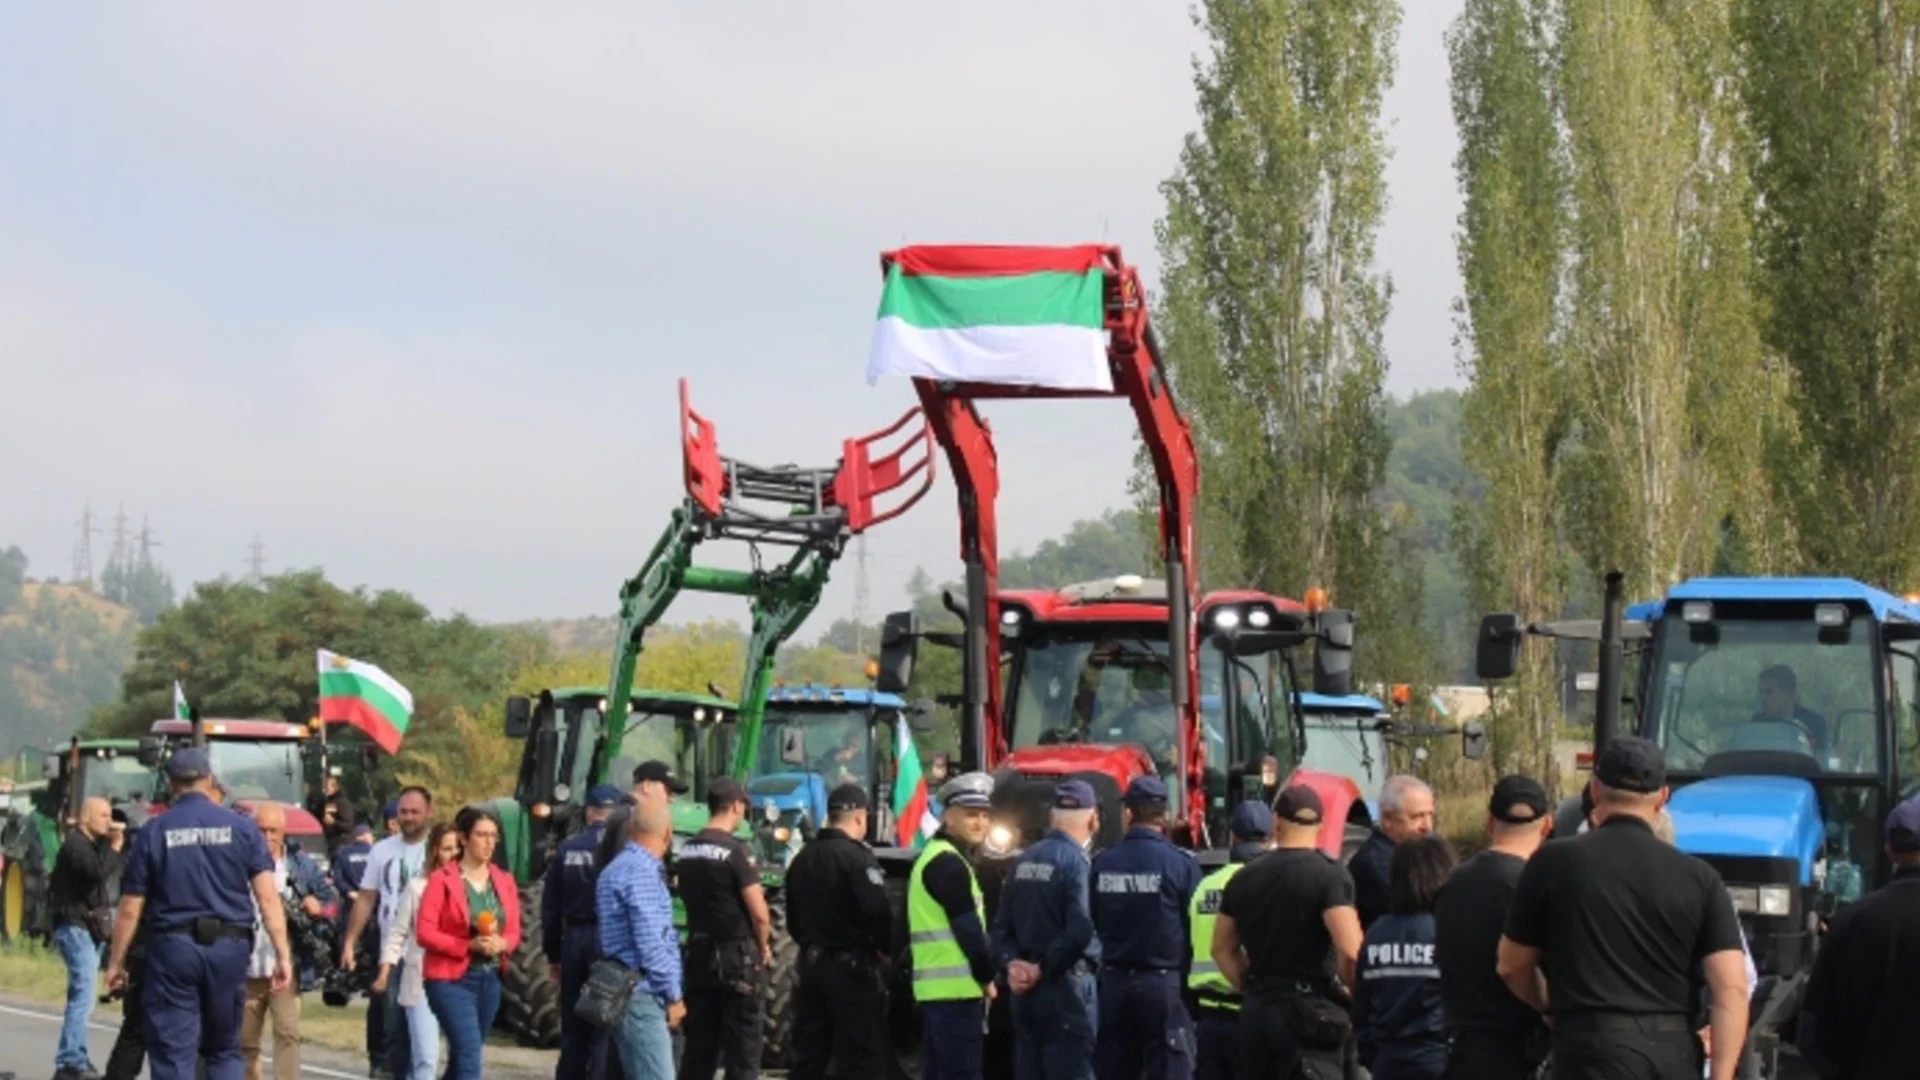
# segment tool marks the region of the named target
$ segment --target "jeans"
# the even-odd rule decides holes
[[[924,1037],[922,1065],[922,1080],[981,1080],[984,1065],[986,1002],[980,999],[925,1002],[921,1004]]]
[[[1014,1080],[1091,1080],[1097,1011],[1095,978],[1090,972],[1071,972],[1042,982],[1023,994],[1012,997],[1011,1014],[1014,1037]]]
[[[410,1060],[407,1073],[395,1073],[395,1080],[439,1080],[440,1026],[429,1001],[403,1007]]]
[[[475,961],[461,979],[450,981],[430,981],[425,983],[425,992],[433,1014],[447,1038],[450,1061],[448,1073],[450,1080],[481,1080],[484,1041],[498,1012],[501,1000],[501,983],[497,966]]]
[[[395,965],[390,976],[388,992],[380,996],[380,1005],[383,1017],[383,1061],[394,1080],[409,1080],[412,1067],[409,1012],[398,1002],[398,982],[405,967],[403,963]]]
[[[64,924],[53,929],[53,943],[69,970],[65,1012],[55,1059],[55,1069],[91,1070],[88,1042],[88,1025],[94,1007],[98,973],[101,962],[101,946],[95,943],[88,928]]]
[[[675,1080],[675,1066],[672,1041],[663,1003],[643,986],[635,990],[630,1000],[625,1018],[612,1034],[626,1080]]]

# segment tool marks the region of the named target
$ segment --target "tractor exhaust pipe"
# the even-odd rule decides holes
[[[1604,586],[1594,732],[1596,752],[1619,733],[1622,693],[1622,679],[1625,661],[1622,633],[1623,609],[1623,574],[1617,570],[1606,573]]]

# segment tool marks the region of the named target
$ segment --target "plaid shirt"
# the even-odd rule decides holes
[[[645,988],[667,1004],[682,1000],[682,963],[664,865],[654,855],[630,840],[622,852],[601,873],[595,890],[601,954],[644,974]]]

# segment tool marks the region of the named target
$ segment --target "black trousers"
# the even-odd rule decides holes
[[[144,1000],[145,962],[144,950],[132,950],[125,961],[128,978],[125,994],[122,1000],[123,1020],[103,1072],[104,1080],[138,1080],[146,1059],[145,1014]]]
[[[1635,1016],[1623,1014],[1578,1014],[1557,1018],[1554,1036],[1553,1080],[1664,1080],[1671,1077],[1696,1077],[1702,1074],[1704,1059],[1701,1044],[1685,1016]]]
[[[1450,1034],[1446,1080],[1534,1080],[1541,1065],[1530,1050],[1528,1040],[1522,1036],[1490,1030],[1460,1029]]]
[[[830,951],[814,947],[802,951],[795,1004],[794,1059],[788,1080],[822,1080],[831,1062],[839,1077],[880,1077],[892,1074],[886,1063],[885,1023],[887,996],[878,960],[850,952]]]
[[[686,967],[686,1016],[683,1023],[684,1053],[678,1075],[683,1080],[712,1080],[723,1058],[728,1080],[754,1080],[758,1076],[764,1040],[763,1001],[767,975],[756,944],[750,940],[722,941],[696,937],[689,942]]]
[[[1301,995],[1286,993],[1255,993],[1242,1000],[1240,1040],[1242,1080],[1330,1080],[1347,1075],[1351,1056],[1351,1038],[1339,1049],[1302,1046],[1289,1019],[1298,1006],[1296,999]]]

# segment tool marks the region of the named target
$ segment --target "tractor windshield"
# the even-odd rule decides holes
[[[864,706],[829,708],[797,708],[775,704],[769,707],[763,719],[762,736],[752,775],[759,776],[788,772],[812,772],[820,775],[829,788],[848,782],[871,788],[873,781],[873,752],[869,710]]]
[[[1715,605],[1711,619],[1688,623],[1678,610],[1665,617],[1655,635],[1645,710],[1655,737],[1666,751],[1669,767],[1680,772],[1747,771],[1738,763],[1747,759],[1768,772],[1802,760],[1806,772],[1847,775],[1875,774],[1880,770],[1879,687],[1884,664],[1876,657],[1873,620],[1841,605],[1821,605],[1830,625],[1818,625],[1812,604],[1741,605]]]
[[[1140,745],[1153,757],[1161,777],[1174,780],[1178,767],[1178,719],[1173,702],[1169,650],[1162,626],[1159,639],[1149,639],[1136,629],[1101,628],[1089,637],[1048,636],[1023,643],[1019,673],[1011,695],[1012,748],[1073,743]]]
[[[300,743],[294,740],[258,741],[224,740],[215,738],[209,741],[208,747],[213,773],[227,792],[230,800],[268,800],[298,807],[306,805],[303,790],[304,771]]]
[[[1373,727],[1373,717],[1365,717],[1310,713],[1305,717],[1306,749],[1300,761],[1300,767],[1352,778],[1364,791],[1371,792],[1386,777],[1388,766],[1385,741]]]
[[[691,784],[698,775],[695,726],[691,716],[647,711],[637,711],[630,714],[620,745],[610,758],[606,774],[610,782],[625,785],[638,765],[650,760],[659,760],[671,764],[677,776]]]
[[[155,772],[130,754],[110,757],[87,757],[82,760],[83,777],[82,796],[103,798],[114,804],[137,801],[146,802],[155,796]]]

